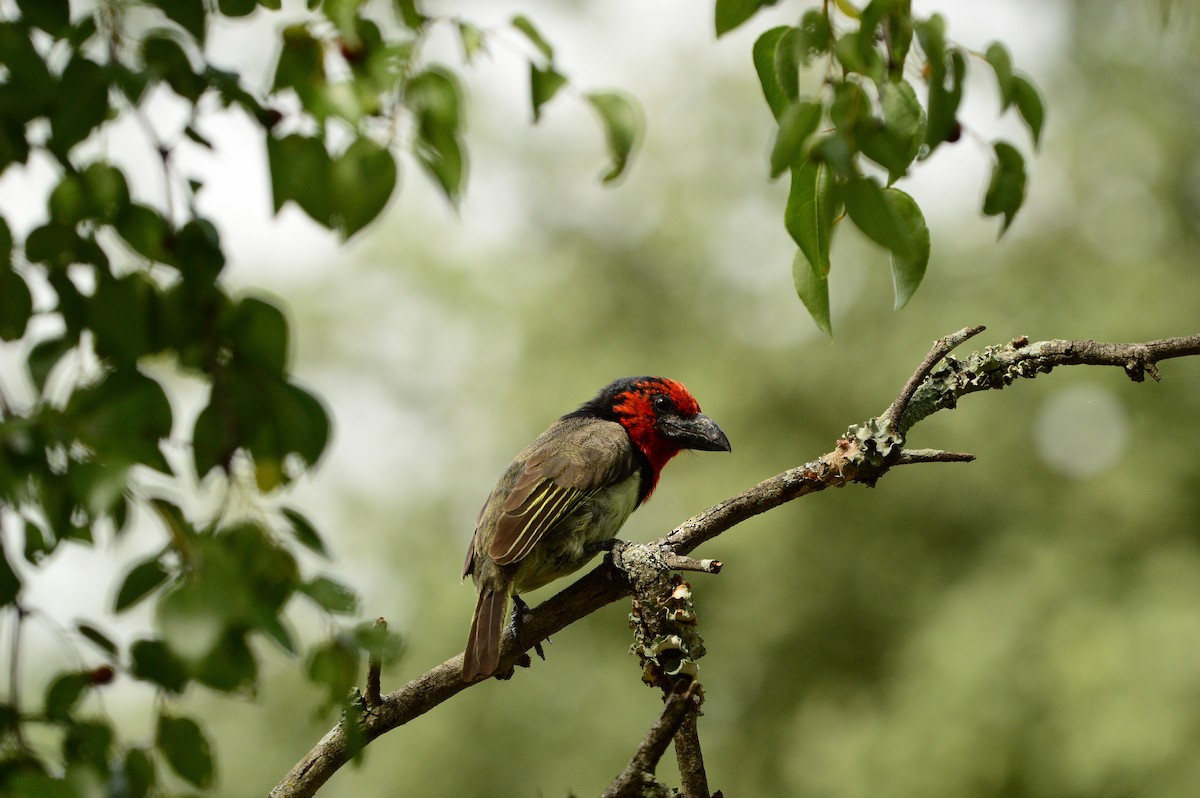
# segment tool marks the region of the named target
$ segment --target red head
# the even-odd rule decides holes
[[[627,431],[632,442],[645,457],[650,468],[649,481],[644,498],[652,492],[661,470],[670,459],[684,449],[715,451],[731,451],[729,441],[718,425],[702,413],[697,401],[682,383],[667,378],[646,376],[620,379],[609,384],[595,398],[581,406],[578,414],[595,416],[620,423]]]

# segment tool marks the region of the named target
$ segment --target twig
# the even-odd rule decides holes
[[[901,391],[884,415],[893,429],[899,431],[899,423],[915,391],[926,379],[935,366],[951,351],[970,338],[984,331],[985,327],[981,325],[965,328],[937,340],[922,362],[910,377]]]
[[[910,464],[940,462],[950,462],[957,463],[974,461],[977,457],[971,453],[945,451],[933,449],[909,449],[901,452],[898,464]]]
[[[1120,365],[1134,381],[1157,374],[1154,364],[1170,358],[1200,355],[1200,335],[1133,344],[1110,344],[1087,341],[1054,340],[1035,343],[1015,341],[1006,346],[990,347],[965,359],[949,361],[943,369],[930,372],[913,392],[900,419],[905,430],[937,411],[954,407],[959,397],[978,391],[1003,388],[1019,378],[1031,378],[1060,365]],[[902,452],[896,461],[878,465],[854,459],[853,452],[840,444],[833,452],[763,481],[748,490],[708,508],[652,543],[630,545],[654,548],[660,556],[687,555],[701,545],[747,519],[805,495],[854,482],[872,483],[897,465],[968,460],[970,455],[917,450]],[[501,647],[500,671],[507,669],[525,650],[594,611],[631,593],[626,575],[607,560],[533,610],[522,625],[519,641],[507,631]],[[462,654],[457,655],[382,698],[382,703],[363,719],[363,744],[414,719],[470,686],[461,680]],[[329,732],[270,793],[271,798],[303,798],[312,795],[349,759],[340,725]]]
[[[600,798],[637,798],[642,795],[647,782],[652,780],[657,765],[669,745],[689,716],[694,718],[697,705],[694,697],[699,684],[691,679],[686,687],[680,692],[674,692],[665,698],[665,705],[659,717],[649,730],[627,765]],[[702,798],[709,798],[706,792]]]
[[[664,561],[668,569],[678,571],[692,571],[713,574],[719,574],[724,565],[720,560],[709,559],[699,560],[689,557],[669,552],[664,555]]]
[[[685,715],[674,737],[674,745],[684,798],[710,798],[709,789],[698,732],[698,712],[690,712]]]
[[[365,703],[368,708],[378,707],[382,703],[381,688],[381,669],[382,665],[380,656],[377,651],[372,651],[368,658],[368,665],[364,698]],[[373,625],[374,630],[386,630],[388,622],[382,617],[377,617]]]

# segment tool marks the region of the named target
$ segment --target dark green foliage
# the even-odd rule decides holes
[[[821,214],[819,225],[803,209],[814,208],[814,172],[808,164],[828,166],[835,187],[826,193],[845,197],[848,219],[872,240],[891,252],[897,308],[904,305],[919,283],[929,261],[928,231],[918,205],[905,194],[902,213],[892,209],[871,173],[882,168],[890,185],[907,176],[918,160],[929,157],[941,144],[957,141],[962,132],[958,114],[968,67],[964,53],[947,39],[944,19],[936,14],[924,19],[912,16],[908,3],[875,0],[836,26],[829,20],[841,3],[808,10],[798,26],[773,27],[760,35],[753,48],[753,60],[766,101],[779,125],[769,163],[772,178],[792,167],[794,177],[784,221],[801,250],[802,258],[815,265],[815,273],[797,260],[793,270],[798,292],[820,327],[828,332],[828,246],[836,219]],[[1015,105],[1037,146],[1045,114],[1033,83],[1014,72],[1008,50],[995,42],[985,56],[996,75],[1002,111]],[[1016,163],[1008,152],[1001,160],[1003,186],[988,192],[985,214],[1005,213],[1006,228],[1019,206]],[[717,3],[717,29],[720,34],[745,22],[764,2]],[[910,80],[904,68],[916,40],[923,56],[924,106],[918,83]],[[824,83],[810,94],[801,88],[806,71],[813,64],[824,67]],[[835,41],[832,30],[842,31]]]
[[[998,141],[993,145],[996,158],[984,200],[983,211],[986,215],[1000,215],[1004,217],[1001,233],[1007,230],[1012,220],[1024,201],[1027,178],[1025,173],[1024,158],[1017,149],[1006,142]]]
[[[644,126],[639,107],[626,95],[614,93],[589,93],[586,98],[600,118],[603,125],[612,166],[603,175],[604,182],[612,182],[623,175],[635,148],[641,137]]]
[[[169,573],[161,562],[161,556],[156,556],[139,563],[133,567],[125,577],[117,594],[114,609],[118,612],[128,609],[146,597],[153,591],[167,580]]]
[[[159,719],[156,736],[156,746],[173,771],[194,786],[204,788],[212,783],[214,768],[209,742],[197,723],[191,719],[166,715],[162,715]]]

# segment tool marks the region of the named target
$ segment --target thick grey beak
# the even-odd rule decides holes
[[[731,445],[725,433],[712,419],[702,413],[688,418],[672,417],[661,420],[661,428],[664,435],[683,448],[707,451],[731,451]]]

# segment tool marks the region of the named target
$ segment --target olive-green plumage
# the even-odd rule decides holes
[[[644,377],[616,381],[575,412],[561,418],[514,458],[484,504],[464,563],[463,577],[471,575],[480,593],[464,657],[463,678],[470,682],[496,672],[504,620],[510,596],[538,588],[583,566],[596,554],[595,543],[613,538],[636,507],[650,495],[664,463],[683,448],[729,450],[728,440],[716,424],[699,412],[699,406],[681,384],[660,378]]]

